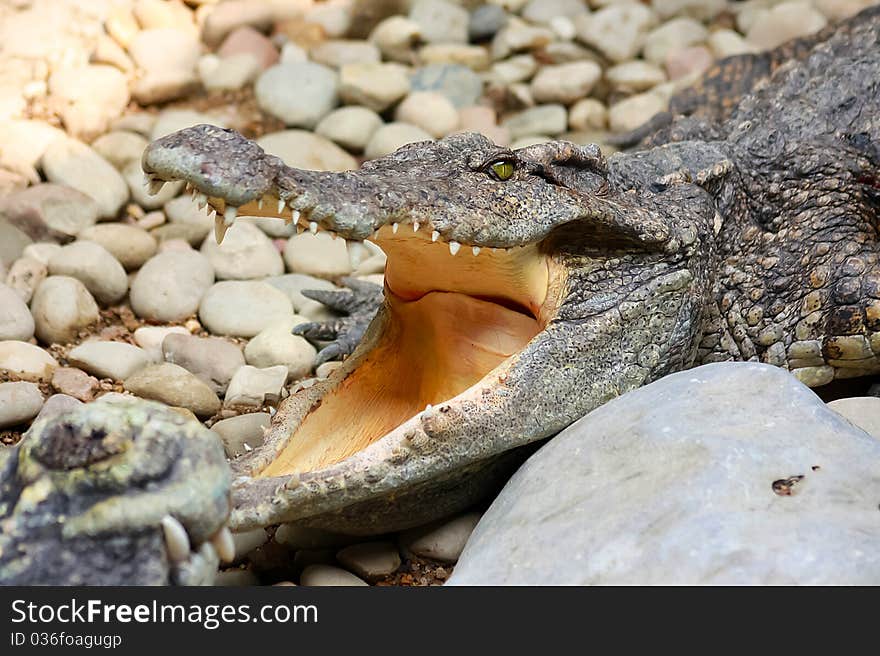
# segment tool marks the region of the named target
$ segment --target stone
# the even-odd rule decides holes
[[[22,254],[25,248],[32,243],[31,238],[21,230],[4,219],[0,218],[0,267],[4,268],[12,265]]]
[[[522,17],[532,23],[550,25],[555,18],[560,17],[574,18],[581,15],[589,13],[585,3],[580,0],[530,0],[525,6],[521,13]]]
[[[405,96],[410,90],[410,81],[405,68],[397,64],[389,63],[363,62],[347,64],[341,67],[339,78],[339,93],[342,100],[348,104],[361,105],[378,112],[382,112]]]
[[[133,39],[128,49],[132,59],[139,69],[139,74],[132,87],[132,96],[142,105],[164,102],[184,96],[194,90],[198,83],[195,68],[202,50],[197,36],[193,32],[172,27],[141,30]]]
[[[474,106],[459,110],[459,130],[465,132],[479,132],[501,147],[510,143],[510,135],[508,130],[497,125],[495,112],[493,108],[482,106]]]
[[[7,382],[0,384],[0,429],[8,428],[31,420],[38,414],[43,405],[44,399],[37,385],[29,382]]]
[[[412,91],[435,91],[444,95],[458,108],[473,106],[481,96],[483,87],[482,81],[478,75],[466,66],[454,64],[432,64],[418,68],[414,73],[410,82]]]
[[[59,244],[44,242],[29,245],[23,250],[22,257],[31,259],[36,261],[48,267],[49,260],[62,248]]]
[[[491,70],[491,78],[503,85],[507,85],[528,80],[535,74],[538,69],[537,61],[533,55],[527,54],[522,54],[494,63]]]
[[[47,147],[42,157],[42,168],[48,180],[74,188],[93,199],[96,203],[99,218],[114,218],[129,198],[129,188],[121,174],[106,160],[84,143],[70,138],[58,138]]]
[[[133,225],[121,223],[105,223],[85,228],[79,235],[80,239],[96,243],[103,247],[109,253],[128,271],[139,269],[144,263],[156,253],[158,246],[157,241],[146,231]]]
[[[645,59],[658,65],[664,62],[669,53],[682,49],[688,46],[704,42],[708,36],[708,31],[702,24],[691,18],[678,18],[669,21],[651,31],[645,38],[643,52]]]
[[[203,297],[214,282],[214,273],[211,264],[202,254],[192,251],[166,251],[157,254],[145,263],[134,278],[129,295],[132,309],[141,318],[156,321],[180,321],[194,314],[198,309]]]
[[[466,43],[468,39],[468,26],[471,18],[466,10],[449,2],[442,0],[415,0],[409,13],[409,18],[418,25],[421,37],[426,43]]]
[[[608,111],[604,104],[600,101],[592,98],[586,98],[577,102],[569,109],[568,116],[569,127],[573,130],[597,130],[606,129],[608,122]]]
[[[118,381],[124,380],[149,364],[149,355],[142,349],[136,346],[121,342],[92,340],[85,342],[71,350],[68,354],[68,361],[72,364],[99,378],[107,378]]]
[[[245,25],[237,28],[230,32],[215,53],[222,59],[244,55],[251,55],[256,62],[260,70],[264,70],[278,62],[280,53],[270,39],[252,27]]]
[[[481,41],[490,39],[506,25],[509,17],[502,7],[495,4],[482,4],[475,7],[471,13],[468,26],[468,33],[470,41]]]
[[[291,301],[294,311],[298,313],[304,308],[318,302],[304,296],[301,290],[338,290],[339,288],[330,281],[309,275],[297,273],[293,273],[280,276],[268,278],[264,281],[285,293]]]
[[[821,29],[827,25],[827,19],[807,2],[796,1],[779,4],[769,9],[758,12],[746,34],[746,40],[761,50],[770,50],[792,39],[808,35]]]
[[[458,560],[467,541],[480,519],[480,513],[471,512],[449,520],[434,523],[426,527],[415,528],[401,534],[401,542],[407,550],[419,556],[448,563],[454,563]]]
[[[68,186],[44,182],[0,198],[0,212],[7,220],[25,233],[32,239],[39,241],[66,241],[97,221],[98,215],[98,206],[89,196]]]
[[[48,344],[64,344],[74,341],[80,331],[100,319],[98,305],[83,283],[77,279],[69,276],[54,275],[46,278],[37,288],[31,303],[31,310],[35,323],[35,335],[42,342]]]
[[[188,29],[195,29],[193,22],[193,16],[189,9],[179,0],[135,0],[132,8],[134,15],[142,29],[150,29],[164,27],[182,26]]]
[[[531,82],[531,91],[536,103],[555,103],[570,104],[588,95],[602,75],[602,70],[599,65],[591,61],[580,61],[541,68]]]
[[[356,159],[324,137],[302,130],[285,130],[285,131],[266,134],[256,140],[259,145],[267,152],[281,158],[288,166],[310,170],[337,171],[356,170],[358,166]]]
[[[38,414],[34,419],[35,422],[44,419],[57,416],[73,410],[82,404],[82,401],[62,393],[51,395],[47,400],[46,400]]]
[[[125,74],[113,66],[97,64],[89,64],[82,66],[66,67],[55,70],[49,77],[48,86],[50,94],[50,101],[55,103],[68,134],[80,138],[91,139],[107,131],[112,120],[120,115],[129,102],[129,90]]]
[[[187,334],[178,334],[172,333],[167,335],[161,345],[164,360],[183,367],[201,379],[216,393],[222,395],[226,390],[229,382],[240,367],[245,365],[245,359],[240,346],[222,338],[212,337],[203,338]]]
[[[192,247],[200,245],[205,237],[205,231],[198,225],[174,223],[159,226],[149,232],[159,242],[159,253],[169,250],[192,250]]]
[[[98,303],[106,305],[118,302],[125,296],[128,290],[128,280],[124,268],[107,250],[97,243],[83,240],[74,242],[64,247],[50,259],[48,267],[51,276],[70,276],[82,282]]]
[[[280,246],[278,240],[285,240],[291,236],[296,234],[296,226],[292,222],[288,224],[276,217],[267,216],[265,217],[257,217],[239,216],[236,220],[236,224],[241,223],[247,223],[257,228],[269,237],[273,238],[273,246],[277,251]]]
[[[315,376],[320,379],[328,378],[332,373],[342,365],[342,363],[337,361],[331,361],[327,362],[324,362],[315,369]]]
[[[842,416],[855,426],[863,430],[874,437],[880,440],[880,397],[852,397],[838,399],[827,403],[828,407]]]
[[[267,276],[278,275],[284,272],[283,260],[271,241],[258,227],[246,222],[236,222],[228,230],[222,244],[218,244],[212,234],[206,237],[199,251],[210,261],[218,280],[234,279],[238,280],[263,278]]]
[[[397,547],[391,542],[380,541],[362,543],[351,545],[340,550],[336,555],[337,560],[346,568],[365,580],[373,582],[381,579],[394,573],[401,566],[401,559]]]
[[[274,404],[281,398],[283,387],[287,379],[288,372],[286,367],[282,365],[263,368],[259,368],[248,365],[244,365],[237,370],[230,381],[225,396],[225,406],[243,406],[260,407],[267,403]]]
[[[377,46],[367,41],[357,40],[327,40],[313,48],[309,54],[312,61],[329,67],[338,69],[347,64],[358,63],[380,63],[381,55]]]
[[[267,413],[257,412],[240,415],[219,421],[212,425],[211,429],[219,435],[223,444],[227,457],[231,459],[236,458],[258,447],[263,443],[264,433],[271,425],[271,416]]]
[[[253,82],[259,75],[262,69],[256,57],[247,53],[220,57],[210,54],[201,57],[197,66],[198,75],[202,85],[207,91],[238,90]]]
[[[286,125],[311,129],[338,104],[338,75],[332,70],[324,66],[309,62],[300,63],[282,63],[271,67],[261,74],[255,85],[255,94],[260,108],[283,121]]]
[[[734,30],[730,29],[720,29],[710,33],[707,43],[715,58],[720,59],[730,56],[757,52],[757,48],[752,44],[746,41],[744,37]]]
[[[217,47],[230,33],[243,26],[248,26],[257,30],[264,32],[271,27],[274,19],[273,10],[271,4],[257,0],[229,0],[219,4],[206,16],[202,31],[202,39],[209,47]]]
[[[48,267],[34,258],[23,255],[12,264],[6,277],[6,286],[13,290],[24,303],[29,304],[38,285],[48,276]]]
[[[256,367],[263,368],[281,365],[287,367],[288,373],[287,380],[297,380],[311,374],[314,364],[317,351],[305,338],[291,333],[293,327],[308,320],[295,315],[289,318],[272,323],[250,340],[244,351],[244,356],[248,364]]]
[[[422,65],[441,64],[463,65],[474,71],[484,71],[490,68],[491,61],[489,53],[485,47],[456,44],[443,43],[441,44],[429,44],[419,49],[418,56],[419,61]]]
[[[100,136],[91,143],[91,147],[102,157],[112,164],[117,170],[121,170],[130,161],[139,161],[148,142],[142,135],[126,131],[113,131]]]
[[[100,384],[97,379],[89,375],[80,369],[73,367],[60,367],[54,370],[51,381],[52,387],[63,395],[77,400],[82,402],[86,402],[94,400],[96,392],[100,389]]]
[[[148,355],[150,362],[155,363],[159,363],[164,361],[163,346],[164,339],[169,335],[173,334],[178,335],[190,335],[189,331],[185,328],[181,326],[143,326],[134,330],[133,337],[135,343],[143,349]]]
[[[415,22],[403,16],[391,16],[378,23],[369,36],[369,40],[377,46],[384,57],[389,60],[407,63],[411,60],[413,47],[421,40],[421,33],[420,26]]]
[[[335,110],[323,118],[315,128],[315,133],[328,139],[351,151],[361,152],[377,129],[383,124],[381,117],[374,111],[362,106],[346,106]]]
[[[432,137],[441,138],[453,132],[458,127],[458,111],[448,98],[438,92],[415,92],[408,95],[398,106],[395,111],[395,121],[412,125],[422,129]]]
[[[376,159],[389,154],[406,144],[424,141],[429,141],[433,139],[431,135],[418,126],[400,122],[394,122],[383,125],[375,132],[366,146],[364,154],[367,159]]]
[[[368,585],[367,583],[353,574],[343,569],[328,565],[315,564],[307,566],[302,572],[300,578],[300,585],[305,586],[364,586]]]
[[[157,115],[142,111],[137,111],[133,113],[126,114],[115,120],[111,126],[112,130],[116,131],[136,133],[144,137],[149,137],[157,119]]]
[[[724,0],[652,0],[651,6],[662,19],[666,19],[679,16],[686,16],[701,21],[709,21],[725,10],[729,4]]]
[[[265,544],[270,539],[265,529],[261,528],[251,530],[240,533],[233,533],[232,535],[235,548],[235,557],[233,562],[239,562],[256,549]]]
[[[502,125],[509,130],[513,139],[531,135],[556,135],[565,131],[567,127],[567,114],[564,106],[557,104],[548,104],[530,108],[509,117],[503,121]]]
[[[21,377],[36,380],[47,380],[51,378],[53,372],[58,366],[58,362],[42,348],[23,341],[12,340],[0,341],[0,371],[11,372]]]
[[[852,16],[862,10],[875,4],[874,0],[812,0],[812,4],[827,18],[831,21],[839,21]]]
[[[638,93],[649,89],[666,81],[666,76],[663,70],[655,64],[640,60],[636,60],[615,65],[605,71],[605,78],[615,90],[624,93]]]
[[[459,560],[449,583],[462,585],[584,584],[871,585],[880,582],[880,556],[873,547],[880,535],[876,519],[880,482],[876,475],[880,443],[826,407],[816,395],[783,369],[756,363],[716,363],[674,374],[606,403],[556,436],[520,468],[484,515]]]
[[[171,223],[187,226],[191,231],[186,237],[195,237],[196,243],[200,244],[209,234],[213,233],[214,222],[205,208],[200,209],[197,202],[192,200],[191,195],[181,195],[166,203],[163,209],[167,218]]]
[[[185,184],[181,181],[165,182],[157,194],[151,194],[145,183],[145,176],[139,160],[131,160],[122,168],[122,174],[128,186],[133,200],[142,208],[148,210],[158,209],[182,192]]]
[[[544,27],[534,26],[519,20],[511,20],[505,27],[495,35],[490,47],[491,56],[495,60],[503,59],[514,53],[526,51],[532,51],[544,48],[553,42],[556,36],[552,29]]]
[[[150,134],[150,140],[153,141],[177,131],[200,124],[209,124],[221,127],[226,127],[226,123],[218,117],[211,114],[185,109],[169,109],[160,113],[153,125]]]
[[[222,281],[213,285],[204,296],[199,307],[199,318],[207,330],[215,335],[222,335],[252,338],[274,321],[285,319],[293,314],[292,306],[287,296],[282,292],[264,282],[256,281]]]
[[[35,328],[33,318],[25,302],[14,289],[4,284],[0,284],[0,340],[6,340],[27,341],[33,337]]]
[[[610,129],[614,132],[626,132],[635,129],[651,118],[657,113],[667,109],[667,100],[661,95],[650,91],[631,96],[609,107],[608,116]]]
[[[697,76],[708,70],[714,60],[711,51],[706,46],[695,46],[669,52],[665,61],[665,67],[671,80],[678,80],[692,76]]]
[[[626,2],[603,7],[591,15],[585,14],[575,17],[575,24],[578,39],[587,45],[593,47],[614,63],[618,63],[631,60],[640,51],[647,32],[657,24],[657,17],[649,8],[641,4]]]
[[[221,405],[217,396],[208,385],[182,367],[169,363],[148,365],[124,381],[124,389],[142,398],[159,401],[165,404],[189,409],[199,417],[210,417],[220,410]]]
[[[335,38],[341,37],[348,32],[351,25],[351,12],[350,7],[342,3],[317,3],[305,14],[308,21],[321,27],[323,31],[328,37]]]
[[[337,278],[351,273],[351,266],[345,242],[338,239],[334,240],[329,234],[322,232],[312,235],[309,231],[293,237],[288,240],[283,256],[288,269],[294,273],[305,274],[321,278]]]

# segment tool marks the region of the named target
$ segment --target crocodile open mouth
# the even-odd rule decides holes
[[[331,375],[322,392],[286,426],[296,425],[281,443],[275,443],[272,455],[255,453],[247,460],[260,464],[247,470],[250,475],[261,477],[283,476],[318,471],[359,453],[422,412],[450,401],[484,382],[488,374],[521,352],[555,315],[562,271],[543,250],[540,243],[508,248],[479,247],[446,240],[430,225],[402,218],[397,222],[381,226],[369,239],[386,253],[385,304],[355,352]],[[220,241],[237,216],[275,217],[296,223],[299,231],[345,233],[330,215],[317,221],[308,213],[290,209],[282,200],[268,197],[233,209],[222,198],[203,195],[198,188],[190,187],[195,197],[210,205],[217,213],[215,237]],[[359,240],[347,240],[350,250],[360,247]]]

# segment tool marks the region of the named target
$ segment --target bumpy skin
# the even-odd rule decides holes
[[[205,428],[154,402],[90,403],[70,412],[36,421],[19,445],[0,451],[0,585],[155,585],[212,583],[218,564],[218,556],[207,540],[225,524],[230,508],[229,494],[231,475],[218,439]],[[170,562],[160,522],[169,514],[183,524],[193,545],[201,545],[186,561]]]
[[[557,142],[509,152],[472,133],[408,146],[355,172],[329,173],[290,169],[228,131],[201,125],[166,137],[150,145],[143,158],[145,172],[167,179],[184,179],[236,204],[275,194],[309,220],[349,238],[361,239],[393,221],[439,232],[441,240],[469,246],[505,248],[538,243],[567,273],[555,317],[521,352],[489,375],[481,389],[424,412],[355,456],[323,470],[279,478],[245,479],[236,489],[233,522],[242,529],[289,520],[361,533],[379,532],[417,523],[467,505],[498,476],[498,463],[523,445],[548,437],[609,399],[678,369],[720,360],[753,360],[784,366],[809,385],[880,370],[880,278],[877,225],[880,202],[880,11],[871,9],[850,20],[825,41],[796,49],[802,59],[780,67],[722,120],[688,121],[677,125],[674,142],[640,152],[616,154],[606,162],[596,147]],[[264,445],[235,464],[240,474],[254,475],[272,459],[295,427],[333,382],[306,389],[283,403]],[[389,317],[383,305],[351,360],[371,347]],[[507,182],[493,178],[488,165],[500,157],[513,162],[515,172]],[[348,374],[344,364],[334,381]]]

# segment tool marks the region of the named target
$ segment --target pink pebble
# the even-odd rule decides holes
[[[673,80],[681,78],[692,74],[701,73],[708,69],[713,64],[713,57],[710,51],[704,46],[694,46],[671,52],[666,57],[665,64],[669,78]]]
[[[258,31],[248,26],[242,26],[237,28],[227,36],[216,53],[222,57],[239,54],[251,54],[256,57],[262,69],[266,69],[276,63],[280,55],[271,40]]]

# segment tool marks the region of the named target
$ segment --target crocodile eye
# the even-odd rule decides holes
[[[514,165],[512,161],[508,160],[500,160],[491,164],[491,170],[498,179],[502,181],[509,179],[514,174]]]

